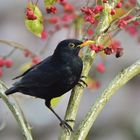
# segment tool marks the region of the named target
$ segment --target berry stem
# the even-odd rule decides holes
[[[15,52],[17,48],[13,48],[8,54],[3,57],[5,59],[9,57]]]
[[[16,49],[18,49],[22,51],[23,51],[28,47],[26,47],[23,45],[19,43],[13,41],[5,40],[0,40],[1,45],[2,44],[5,44]],[[36,54],[30,50],[28,49],[34,57],[35,56],[38,54]]]

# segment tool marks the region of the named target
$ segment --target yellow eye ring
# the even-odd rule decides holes
[[[75,44],[74,43],[70,43],[67,45],[71,48],[74,48],[75,46]]]

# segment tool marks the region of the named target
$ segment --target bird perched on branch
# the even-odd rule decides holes
[[[83,66],[83,63],[81,59],[78,55],[79,52],[82,47],[87,46],[94,43],[94,42],[89,40],[89,41],[82,42],[78,40],[74,39],[68,39],[60,42],[57,46],[53,54],[39,63],[39,64],[33,66],[22,74],[13,79],[21,78],[19,81],[14,83],[12,87],[8,89],[5,93],[7,95],[14,94],[12,93],[18,92],[40,98],[44,99],[45,101],[46,106],[52,111],[59,120],[60,121],[60,125],[67,129],[68,130],[72,131],[72,130],[71,126],[67,123],[67,121],[61,119],[57,113],[55,112],[51,106],[51,99],[58,97],[64,94],[70,90],[77,84],[80,79],[81,74]]]

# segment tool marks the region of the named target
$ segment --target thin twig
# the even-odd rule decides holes
[[[32,128],[29,123],[28,123],[26,119],[23,111],[20,105],[18,100],[17,99],[15,95],[12,95],[12,98],[13,96],[15,103],[16,101],[16,106],[17,106],[19,111],[20,111],[22,118],[23,118],[26,125],[31,134],[32,134]]]
[[[22,51],[26,50],[28,48],[23,45],[19,43],[14,41],[4,40],[0,40],[0,42],[1,44],[5,44],[12,47],[16,49],[18,49]],[[32,55],[36,56],[38,54],[36,54],[30,50],[28,49],[31,53]]]
[[[8,54],[4,56],[4,60],[5,59],[11,56],[16,50],[16,48],[13,48]]]
[[[22,131],[23,135],[26,140],[33,140],[32,136],[30,132],[30,131],[26,125],[26,123],[25,123],[23,118],[19,111],[15,105],[16,104],[14,104],[10,102],[5,94],[5,90],[7,89],[5,85],[1,80],[0,82],[0,96],[10,110],[15,118],[18,124]]]
[[[115,30],[117,30],[115,29],[119,27],[117,26],[113,29],[110,28],[114,27],[114,24],[115,26],[117,22],[122,19],[126,17],[135,10],[137,10],[137,7],[133,7],[135,8],[130,9],[127,13],[116,19],[115,19],[112,21],[111,22],[107,28],[106,27],[106,31],[105,29],[103,33],[105,34],[106,33],[113,32]],[[127,20],[127,23],[131,23],[129,22],[131,21]],[[130,20],[134,19],[135,17],[131,19]],[[135,20],[136,20],[137,19],[135,19]]]

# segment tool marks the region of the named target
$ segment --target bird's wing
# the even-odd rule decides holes
[[[51,59],[48,58],[47,60],[43,61],[38,65],[37,65],[26,72],[24,74],[22,79],[14,84],[15,86],[22,87],[48,87],[48,86],[56,84],[61,78],[62,80],[63,72],[62,74],[62,69],[60,67],[56,67],[51,63]]]
[[[35,67],[35,65],[33,66],[25,71],[25,72],[13,78],[12,80],[18,79],[18,78],[22,77],[31,70]]]
[[[26,70],[26,71],[19,75],[13,78],[12,80],[18,79],[18,78],[22,77],[30,71],[42,63],[43,63],[44,60],[39,63],[35,65],[34,65],[30,68]]]

